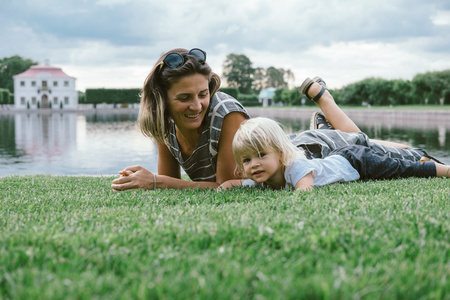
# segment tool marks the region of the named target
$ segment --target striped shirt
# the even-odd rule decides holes
[[[207,121],[202,132],[197,146],[190,157],[185,160],[183,159],[176,136],[175,125],[172,119],[168,147],[171,153],[190,178],[194,181],[201,181],[216,182],[216,172],[218,148],[223,120],[225,116],[232,112],[242,112],[249,119],[249,114],[241,104],[234,98],[222,92],[218,92],[211,98],[211,103],[210,110],[207,117]]]

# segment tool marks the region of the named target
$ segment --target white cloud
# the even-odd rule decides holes
[[[437,11],[435,15],[431,16],[431,21],[432,19],[433,24],[440,26],[449,26],[450,24],[450,11]]]
[[[0,52],[3,57],[17,54],[41,62],[48,58],[56,66],[63,67],[69,75],[77,77],[78,88],[82,90],[88,87],[140,87],[148,72],[161,53],[176,47],[200,47],[208,52],[208,61],[216,72],[220,73],[227,54],[236,53],[248,55],[255,67],[282,67],[293,71],[299,85],[305,76],[322,75],[329,83],[330,87],[337,87],[371,76],[410,79],[419,72],[449,68],[450,54],[448,50],[450,46],[450,4],[444,0],[434,0],[425,2],[418,0],[345,1],[331,0],[319,0],[314,2],[303,0],[247,0],[212,1],[200,0],[165,1],[127,0],[67,1],[45,0],[38,2],[26,0],[22,2],[13,1],[3,4],[0,13],[0,38],[3,42],[0,46]]]

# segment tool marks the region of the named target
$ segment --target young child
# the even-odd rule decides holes
[[[348,182],[360,179],[384,179],[414,177],[450,177],[450,166],[440,164],[430,161],[425,162],[402,160],[379,154],[368,147],[357,145],[346,146],[332,151],[326,158],[307,160],[302,151],[294,146],[287,137],[280,125],[271,119],[259,117],[250,119],[242,123],[235,135],[232,144],[232,149],[237,165],[237,171],[247,180],[231,180],[222,184],[220,188],[228,188],[236,185],[267,187],[274,189],[297,189],[306,190],[311,189],[315,186],[320,186],[338,182]]]

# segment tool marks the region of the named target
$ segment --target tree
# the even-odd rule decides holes
[[[413,93],[415,97],[419,98],[420,103],[423,103],[425,99],[428,99],[430,103],[438,104],[443,97],[445,102],[446,97],[448,88],[450,85],[450,70],[448,69],[442,71],[422,73],[415,76],[412,81]]]
[[[266,80],[266,71],[264,68],[260,67],[254,69],[253,81],[252,88],[254,91],[258,92],[267,87]]]
[[[295,78],[295,76],[293,72],[289,69],[288,69],[284,71],[284,80],[287,84],[288,87],[291,88],[294,86]]]
[[[223,65],[223,75],[227,82],[230,87],[237,87],[241,93],[251,93],[251,91],[253,80],[254,70],[252,66],[252,63],[248,57],[244,55],[232,54],[228,55]]]
[[[21,73],[27,70],[33,65],[37,65],[38,63],[33,61],[30,59],[25,59],[20,56],[16,55],[15,56],[7,57],[0,59],[0,88],[4,88],[8,89],[12,93],[14,93],[14,83],[13,76]]]
[[[278,69],[274,67],[269,67],[266,72],[267,79],[267,83],[268,87],[283,88],[287,87],[287,83],[284,78],[285,72],[283,69]]]
[[[395,98],[395,104],[400,105],[413,104],[412,93],[412,83],[409,81],[402,80],[400,79],[396,79],[398,80],[393,80],[393,86],[392,90],[393,94],[393,98]]]

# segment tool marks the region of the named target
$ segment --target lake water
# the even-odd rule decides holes
[[[0,176],[35,174],[70,175],[109,175],[114,174],[128,166],[139,164],[153,172],[157,171],[157,152],[156,145],[149,139],[143,136],[136,125],[137,114],[135,111],[103,112],[21,112],[5,114],[0,114]],[[388,126],[375,123],[359,125],[361,129],[372,138],[401,142],[416,147],[422,147],[445,163],[450,165],[450,126],[433,126],[417,128]],[[309,118],[301,117],[294,119],[275,118],[287,127],[288,132],[295,132],[304,130],[309,128]]]

